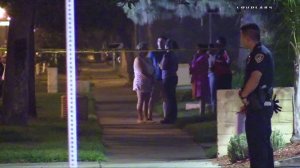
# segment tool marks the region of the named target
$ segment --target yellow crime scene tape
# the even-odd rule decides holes
[[[109,50],[77,50],[76,53],[79,54],[93,54],[110,53],[120,52],[131,53],[146,52],[150,52],[163,51],[161,50],[153,49],[145,50],[127,49],[111,49]],[[53,54],[66,53],[66,50],[64,49],[37,49],[36,51],[36,55],[40,53],[48,53]],[[171,51],[195,51],[198,49],[194,48],[196,49],[175,49]],[[7,49],[5,48],[0,48],[0,51],[6,53],[7,51]],[[215,48],[199,48],[202,49],[217,49]]]

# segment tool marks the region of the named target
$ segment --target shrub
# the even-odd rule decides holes
[[[217,156],[217,145],[213,145],[213,146],[209,148],[206,150],[205,151],[206,157],[209,158],[216,158]]]
[[[279,130],[275,130],[274,132],[273,130],[271,137],[271,141],[273,148],[274,152],[275,151],[285,146],[285,145],[284,141],[283,136]]]
[[[248,147],[247,143],[246,136],[245,134],[239,134],[241,135],[236,135],[231,138],[229,142],[228,149],[227,147],[228,152],[228,156],[231,162],[233,163],[239,160],[242,160],[248,157]]]
[[[243,132],[243,134],[233,136],[230,140],[229,143],[227,150],[228,150],[228,154],[227,152],[229,158],[232,163],[237,162],[235,161],[246,159],[248,156],[248,147],[246,137],[246,136]],[[274,152],[275,151],[285,146],[285,145],[282,133],[280,131],[276,130],[272,132],[271,139],[271,143],[273,147]]]

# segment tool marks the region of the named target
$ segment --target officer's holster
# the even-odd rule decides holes
[[[268,106],[272,106],[272,102],[273,88],[271,87],[266,87],[266,85],[262,85],[264,86],[260,87],[252,93],[249,95],[248,99],[249,103],[248,107],[253,110],[256,111],[262,110],[264,107]]]

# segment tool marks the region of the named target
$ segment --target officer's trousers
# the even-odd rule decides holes
[[[177,107],[176,92],[176,88],[178,81],[178,77],[176,76],[171,76],[173,77],[168,77],[164,79],[163,80],[163,87],[165,106],[166,115],[164,119],[165,120],[171,122],[175,122],[177,118]]]
[[[256,110],[256,111],[249,108],[247,110],[245,126],[246,128],[246,133],[248,145],[249,155],[251,168],[274,168],[273,148],[270,140],[271,132],[272,132],[271,127],[271,118],[273,114],[273,109],[270,107],[264,107],[264,109],[262,110]]]

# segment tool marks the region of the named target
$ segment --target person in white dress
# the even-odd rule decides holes
[[[146,51],[148,48],[146,43],[139,43],[135,49],[140,50],[140,51],[137,57],[135,58],[134,63],[134,72],[133,89],[137,94],[137,123],[142,123],[148,120],[150,116],[149,115],[148,113],[149,109],[149,102],[154,80],[154,71],[153,66],[151,60],[147,57],[148,51]]]

